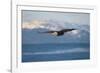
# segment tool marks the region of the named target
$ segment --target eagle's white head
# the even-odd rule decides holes
[[[57,36],[59,34],[56,32],[54,32],[50,34]]]

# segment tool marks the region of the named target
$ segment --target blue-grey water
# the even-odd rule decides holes
[[[22,44],[22,62],[34,62],[49,61],[60,61],[67,60],[65,61],[70,60],[81,60],[90,59],[90,47],[88,43],[64,43],[62,44],[58,43],[58,44],[56,43],[54,44]]]

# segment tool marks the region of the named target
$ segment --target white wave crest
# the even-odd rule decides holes
[[[48,51],[42,52],[38,52],[32,53],[34,52],[28,52],[22,54],[24,55],[45,55],[54,54],[58,54],[71,53],[78,53],[85,52],[89,52],[89,50],[88,49],[80,48],[76,48],[72,49],[62,50]]]

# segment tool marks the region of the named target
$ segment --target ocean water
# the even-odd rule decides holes
[[[22,44],[22,62],[35,62],[50,61],[60,61],[75,60],[83,60],[90,59],[90,45],[87,43],[61,43],[63,44],[59,43],[58,44],[56,43],[51,44],[47,43],[49,44]]]

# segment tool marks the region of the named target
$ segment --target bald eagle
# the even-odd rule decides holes
[[[53,35],[60,36],[64,35],[65,32],[69,32],[77,29],[63,29],[59,31],[52,31],[40,32],[43,33],[49,33]]]

